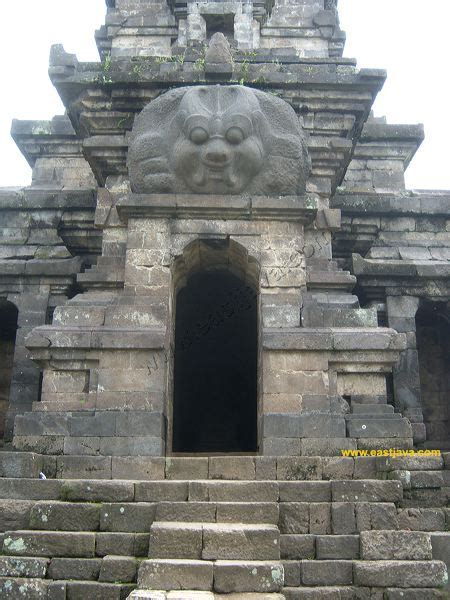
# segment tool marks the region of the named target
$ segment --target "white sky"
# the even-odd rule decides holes
[[[341,26],[347,33],[346,56],[357,57],[359,67],[387,68],[388,79],[374,106],[376,116],[386,115],[391,123],[424,123],[427,138],[408,169],[407,184],[410,188],[450,189],[450,169],[448,155],[450,132],[448,111],[450,86],[449,81],[449,42],[450,0],[339,0]],[[31,171],[9,135],[12,118],[29,119],[49,119],[55,114],[60,114],[65,110],[47,76],[49,48],[52,43],[62,43],[68,52],[75,53],[80,61],[98,60],[94,39],[94,31],[104,22],[105,0],[15,0],[2,7],[3,28],[0,38],[0,55],[2,79],[2,109],[0,113],[0,186],[27,185],[31,178]]]

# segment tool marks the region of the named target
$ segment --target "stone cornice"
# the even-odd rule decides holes
[[[316,216],[319,205],[317,197],[312,195],[268,197],[264,196],[216,196],[192,194],[132,194],[122,197],[117,201],[116,208],[121,219],[125,222],[130,218],[180,218],[214,219],[273,220],[312,222]]]

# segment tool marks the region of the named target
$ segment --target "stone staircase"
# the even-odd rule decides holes
[[[230,600],[313,600],[318,599],[421,600],[449,598],[445,562],[450,558],[450,513],[448,499],[450,456],[436,458],[252,457],[216,457],[157,459],[137,459],[131,479],[88,479],[93,457],[69,457],[78,460],[76,475],[84,471],[84,478],[71,478],[61,465],[68,457],[45,457],[28,453],[0,452],[0,527],[3,533],[3,551],[0,561],[0,598],[61,600],[117,600],[126,598],[160,600],[212,599],[223,594]],[[41,480],[37,476],[42,469],[55,477]]]

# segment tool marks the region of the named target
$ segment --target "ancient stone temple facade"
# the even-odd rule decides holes
[[[444,599],[450,548],[449,526],[450,451],[450,192],[407,192],[403,174],[424,136],[420,125],[391,125],[372,116],[371,107],[387,76],[383,70],[357,68],[355,60],[343,57],[345,37],[339,26],[337,0],[239,0],[234,2],[161,0],[107,0],[106,21],[96,34],[101,61],[81,64],[60,45],[51,48],[49,74],[67,110],[50,121],[13,121],[12,136],[34,170],[30,187],[0,190],[0,423],[6,450],[0,453],[3,553],[0,562],[0,598],[85,598],[210,599],[231,593],[230,599]]]

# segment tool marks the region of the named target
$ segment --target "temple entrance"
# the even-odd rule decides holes
[[[191,275],[176,297],[173,416],[173,452],[235,453],[256,452],[257,446],[257,295],[253,288],[232,272],[223,268],[216,268],[212,270],[202,270]]]
[[[449,376],[450,360],[450,315],[446,303],[424,303],[419,309],[416,315],[416,331],[420,373],[421,393],[423,405],[424,422],[426,426],[427,442],[436,448],[450,448],[450,380]]]
[[[3,299],[0,302],[0,439],[4,438],[5,422],[9,404],[9,395],[13,364],[17,326],[18,312],[17,308],[10,302]]]

